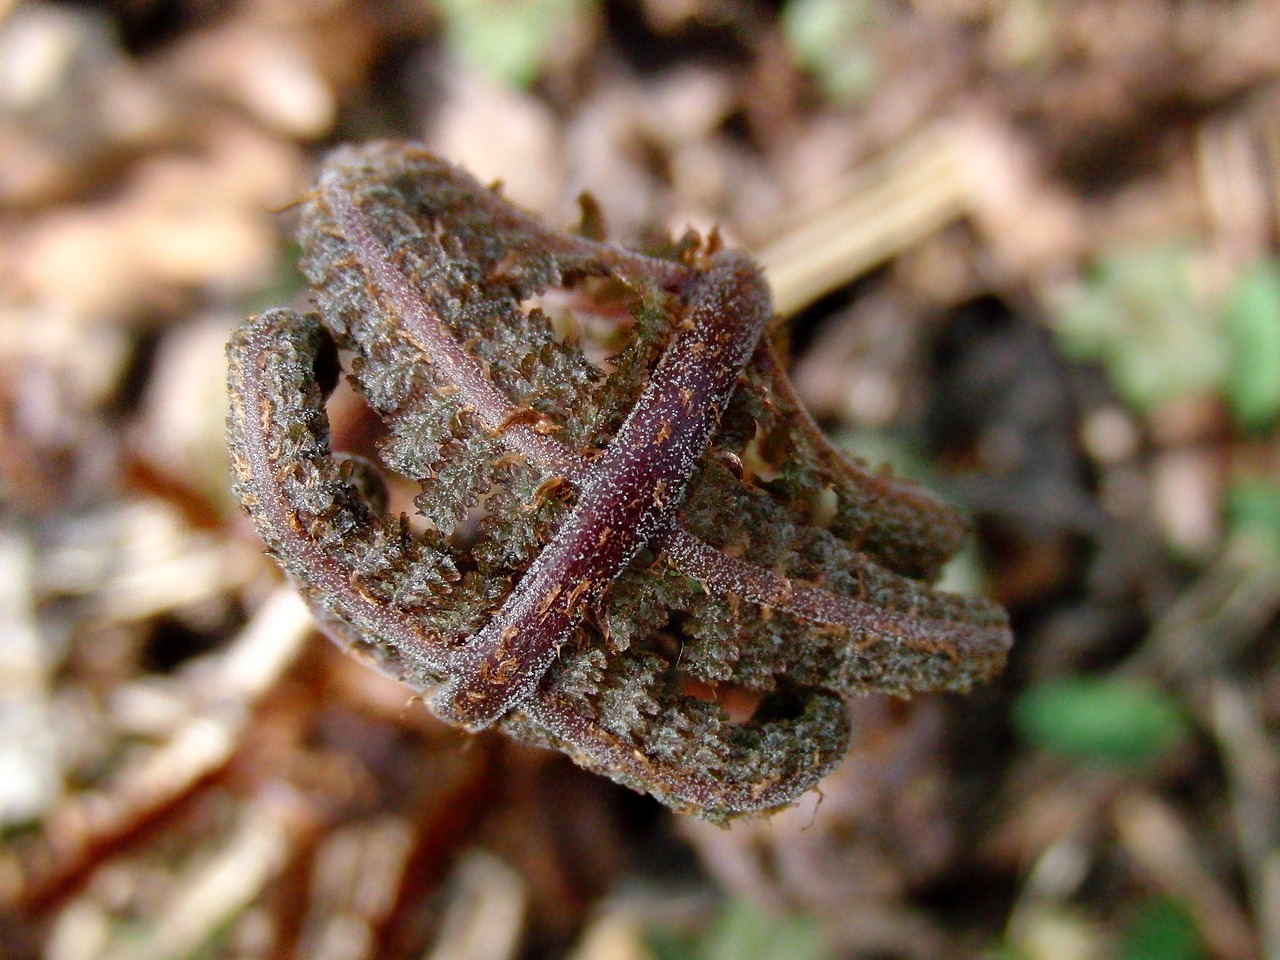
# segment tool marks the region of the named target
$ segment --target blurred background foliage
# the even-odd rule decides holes
[[[1030,960],[1280,957],[1280,87],[1280,6],[1271,0],[745,0],[0,0],[0,666],[0,956],[64,959],[191,957],[930,958],[986,956]],[[421,139],[557,225],[576,222],[578,192],[591,190],[621,241],[713,227],[762,259],[789,327],[798,386],[825,429],[853,453],[923,479],[974,517],[974,542],[947,582],[996,595],[1012,612],[1019,644],[1002,682],[967,698],[862,699],[850,760],[798,808],[722,830],[682,820],[547,753],[443,729],[405,691],[338,653],[315,631],[227,493],[222,344],[244,314],[272,305],[305,305],[290,210],[331,145],[380,136]],[[341,390],[330,405],[336,443],[357,449],[374,441],[357,399]]]

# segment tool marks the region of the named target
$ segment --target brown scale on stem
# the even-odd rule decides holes
[[[913,485],[853,465],[830,447],[796,400],[768,332],[771,302],[758,270],[743,255],[686,242],[668,259],[548,230],[457,169],[412,146],[384,143],[336,152],[303,207],[301,239],[319,313],[313,317],[275,310],[250,321],[229,346],[232,398],[229,426],[237,492],[271,550],[311,602],[327,631],[419,690],[444,720],[472,729],[496,724],[519,738],[560,747],[578,763],[656,796],[674,808],[714,819],[785,805],[840,762],[849,733],[843,696],[875,689],[897,693],[968,688],[999,671],[1011,640],[1003,613],[987,602],[936,591],[930,584],[963,540],[964,525],[953,512]],[[377,484],[337,462],[329,448],[324,398],[333,378],[336,346],[352,354],[349,377],[388,428],[379,452],[384,467],[418,482],[425,531],[384,513],[364,492]],[[581,302],[626,303],[631,320],[609,338],[613,355],[602,369],[533,302],[553,289]],[[760,706],[743,722],[732,722],[715,691],[752,690]],[[770,459],[766,482],[742,467],[763,450]],[[461,524],[473,509],[483,514],[478,528]],[[811,521],[818,500],[825,504],[821,526]]]

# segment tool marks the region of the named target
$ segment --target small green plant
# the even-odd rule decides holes
[[[1144,902],[1137,913],[1124,927],[1114,953],[1115,960],[1198,960],[1206,956],[1194,920],[1184,905],[1178,901],[1165,897],[1155,897]]]
[[[829,955],[816,920],[796,915],[775,915],[739,899],[727,901],[704,930],[693,936],[680,937],[664,933],[652,933],[649,938],[649,945],[657,960],[818,960]]]
[[[428,0],[444,20],[445,40],[451,50],[463,60],[489,76],[511,86],[525,88],[533,84],[552,49],[577,20],[587,15],[594,0]]]
[[[1273,260],[1267,260],[1256,264],[1241,275],[1227,305],[1226,328],[1230,345],[1230,361],[1226,386],[1226,396],[1236,422],[1244,430],[1261,432],[1273,426],[1280,415],[1280,265]]]
[[[1025,690],[1015,701],[1013,719],[1019,734],[1034,745],[1075,759],[1120,768],[1144,767],[1164,756],[1188,736],[1188,724],[1173,698],[1146,683],[1129,679],[1078,677],[1051,681]]]
[[[1258,478],[1238,481],[1228,489],[1226,499],[1228,524],[1233,538],[1242,540],[1261,550],[1261,555],[1280,564],[1280,484],[1273,480]]]
[[[834,101],[842,103],[859,101],[873,92],[880,81],[881,66],[875,40],[877,29],[886,18],[878,0],[789,0],[782,13],[782,27],[787,44],[798,64],[813,73],[825,95]]]
[[[1101,259],[1076,295],[1063,305],[1056,330],[1065,353],[1078,359],[1103,363],[1121,397],[1137,411],[1146,412],[1176,398],[1218,391],[1229,366],[1228,349],[1222,326],[1193,283],[1191,249],[1172,244],[1148,248],[1116,251]]]
[[[1222,304],[1209,302],[1193,280],[1194,251],[1186,245],[1165,245],[1116,251],[1100,259],[1083,286],[1061,309],[1057,331],[1064,351],[1078,359],[1104,363],[1118,392],[1135,410],[1146,412],[1176,398],[1214,393],[1224,397],[1238,426],[1245,431],[1263,431],[1275,425],[1280,409],[1280,263],[1264,260],[1243,271]]]

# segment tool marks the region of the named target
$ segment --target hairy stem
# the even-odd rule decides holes
[[[313,603],[319,602],[329,616],[349,623],[411,658],[422,671],[438,673],[446,664],[440,640],[364,588],[354,575],[344,540],[354,531],[367,530],[375,521],[374,514],[342,478],[340,469],[329,453],[322,392],[314,377],[317,355],[329,339],[317,322],[286,310],[272,310],[235,332],[228,346],[230,395],[228,426],[237,494],[250,509],[260,535],[289,572],[303,585]],[[304,512],[301,503],[315,505]]]
[[[687,312],[638,400],[602,455],[583,473],[578,503],[499,610],[466,648],[449,681],[432,704],[442,716],[472,727],[486,726],[529,695],[578,621],[583,607],[626,568],[640,550],[667,528],[759,338],[770,313],[767,290],[754,266],[742,256],[727,253],[718,255],[692,286]]]
[[[458,342],[385,251],[369,219],[330,171],[320,181],[325,200],[385,307],[398,318],[398,332],[452,384],[488,430],[499,435],[505,446],[580,488],[579,505],[496,614],[460,657],[461,671],[436,700],[437,710],[470,726],[486,726],[530,692],[578,620],[578,612],[653,538],[681,571],[721,593],[731,593],[811,622],[842,627],[871,638],[898,658],[929,658],[935,661],[929,675],[905,673],[898,682],[902,689],[932,689],[940,672],[948,686],[965,688],[997,673],[1012,639],[1002,626],[927,619],[892,613],[816,586],[795,582],[764,568],[730,557],[674,524],[640,534],[626,517],[603,514],[598,498],[611,492],[598,483],[593,495],[586,487],[597,468],[611,463],[608,485],[615,486],[628,442],[622,437],[632,414],[600,462],[593,464],[555,437],[537,431]],[[871,497],[899,538],[930,546],[904,556],[889,542],[883,547],[907,574],[936,575],[940,557],[951,554],[964,534],[964,526],[931,496],[915,487],[858,469],[831,446],[792,391],[770,346],[758,344],[760,330],[739,330],[739,345],[752,344],[753,362],[768,375],[786,414],[799,425],[808,450],[863,496]],[[698,338],[685,332],[666,351],[693,347],[690,357],[696,366]],[[568,237],[566,250],[598,254],[603,245]],[[715,277],[696,280],[703,296],[730,271],[721,264]],[[649,483],[667,482],[666,503],[679,504],[672,480],[653,474]],[[637,512],[646,499],[638,489],[627,497]],[[638,399],[635,411],[651,410],[655,395]],[[634,270],[650,266],[646,258],[625,264]],[[655,370],[647,395],[663,382]],[[604,534],[608,553],[591,546]],[[674,264],[685,281],[693,271]],[[749,326],[759,320],[758,311],[748,311]],[[868,549],[879,545],[872,531]],[[669,521],[671,509],[659,512]]]

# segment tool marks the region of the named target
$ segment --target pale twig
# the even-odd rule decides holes
[[[1120,844],[1152,884],[1185,903],[1212,954],[1231,960],[1250,960],[1257,955],[1254,935],[1244,914],[1221,880],[1207,866],[1185,824],[1164,800],[1153,795],[1134,791],[1119,797],[1114,806],[1113,821]]]
[[[306,824],[305,812],[297,800],[282,800],[279,796],[247,807],[234,834],[210,859],[202,860],[172,881],[172,896],[154,921],[132,925],[119,933],[101,954],[102,960],[161,960],[190,956],[212,940],[224,926],[259,897],[266,884],[286,865],[294,837]]]
[[[821,211],[791,225],[755,252],[771,285],[777,315],[791,314],[913,246],[963,213],[970,193],[957,132],[948,124],[939,122],[892,151],[855,171],[826,198]]]
[[[69,797],[47,820],[42,861],[25,884],[24,896],[36,898],[82,869],[97,852],[163,811],[228,762],[248,727],[252,703],[273,686],[313,628],[309,612],[291,588],[282,587],[267,601],[226,651],[206,662],[193,665],[190,671],[199,673],[199,683],[190,683],[194,698],[205,708],[180,724],[165,741],[128,764],[101,789],[81,792]]]
[[[1210,711],[1212,728],[1223,755],[1247,889],[1254,915],[1258,923],[1263,955],[1268,960],[1280,960],[1280,809],[1276,806],[1280,791],[1280,755],[1261,724],[1259,707],[1241,683],[1219,678],[1213,681]]]

